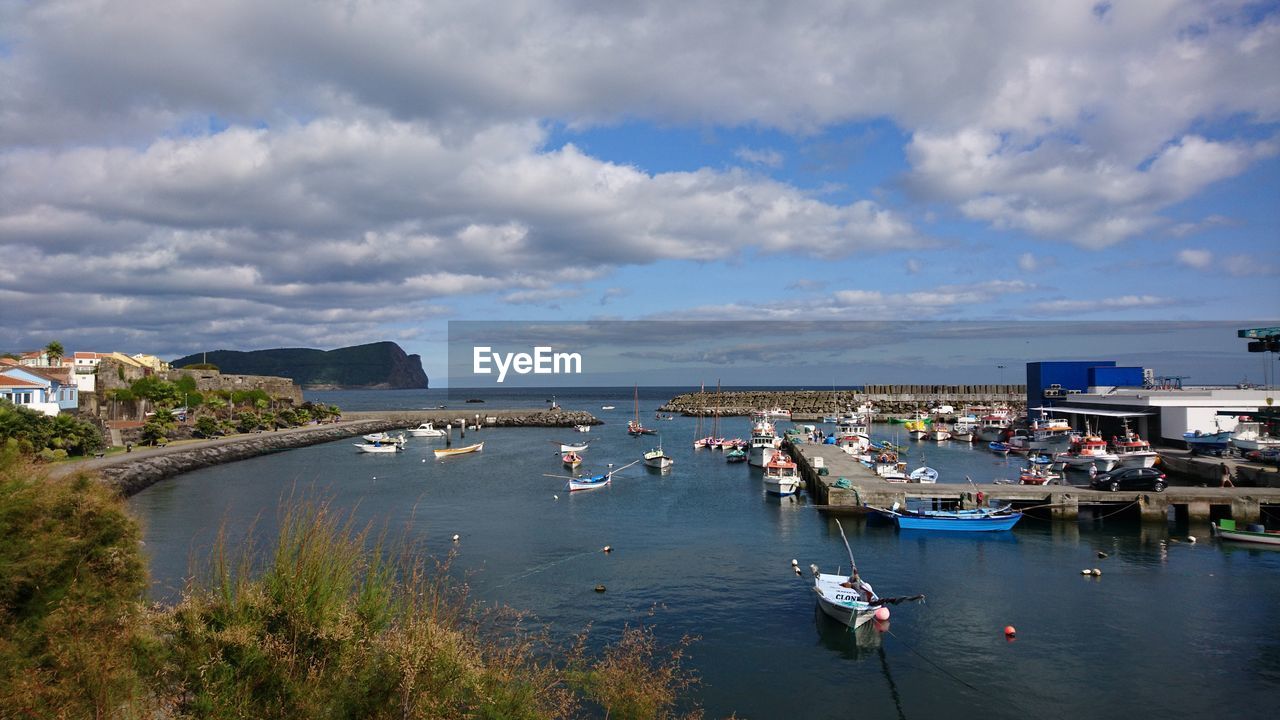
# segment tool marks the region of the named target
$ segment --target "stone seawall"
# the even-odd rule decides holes
[[[939,405],[953,405],[957,411],[968,405],[1002,405],[1020,409],[1025,405],[1025,387],[1020,385],[897,385],[865,386],[863,391],[840,390],[762,391],[697,392],[678,395],[658,409],[663,412],[676,412],[690,415],[718,413],[725,416],[746,415],[755,410],[778,408],[790,410],[795,420],[810,420],[868,403],[875,406],[879,415],[908,415],[918,410],[925,411]]]
[[[155,448],[137,448],[134,452],[54,466],[51,471],[54,475],[65,475],[81,471],[97,473],[103,480],[128,497],[163,479],[202,468],[282,451],[354,437],[372,432],[400,430],[426,422],[434,422],[441,426],[460,419],[458,411],[434,411],[376,412],[344,413],[344,420],[338,423],[248,434]],[[601,424],[590,413],[513,410],[496,410],[479,414],[483,427],[568,427],[578,424]],[[467,424],[475,422],[473,413]]]

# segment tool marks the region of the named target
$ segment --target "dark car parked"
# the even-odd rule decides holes
[[[1120,490],[1143,490],[1148,489],[1163,493],[1167,486],[1166,475],[1162,472],[1154,468],[1121,468],[1100,474],[1093,478],[1091,485],[1094,489],[1115,491]]]

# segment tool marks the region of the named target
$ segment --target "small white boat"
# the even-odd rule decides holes
[[[950,439],[952,435],[949,429],[945,426],[935,425],[928,433],[929,438],[935,441],[945,441]]]
[[[420,437],[444,437],[447,433],[441,429],[434,428],[433,423],[425,422],[417,426],[408,430],[409,436]]]
[[[600,408],[603,410],[612,410],[616,409],[615,406],[611,405],[605,405]]]
[[[1225,519],[1219,521],[1215,524],[1211,524],[1212,532],[1221,539],[1276,546],[1280,546],[1280,532],[1273,531],[1268,532],[1263,525],[1254,524],[1243,530],[1237,529],[1235,520]]]
[[[560,444],[559,447],[561,453],[574,452],[581,452],[588,449],[589,443],[581,443],[577,444]]]
[[[673,465],[674,461],[671,457],[667,456],[660,444],[658,447],[645,453],[644,456],[644,462],[646,466],[658,469],[665,469]]]
[[[591,426],[584,424],[580,424],[574,426],[575,431],[582,433],[587,433],[591,431]]]
[[[1256,450],[1260,451],[1269,449],[1280,448],[1280,439],[1267,434],[1261,423],[1252,421],[1244,421],[1238,423],[1231,435],[1230,442],[1237,448],[1245,451]]]
[[[764,482],[766,491],[772,494],[782,496],[794,495],[798,491],[801,480],[796,463],[786,454],[780,451],[774,451],[769,461],[764,467]]]
[[[936,484],[938,477],[938,473],[934,468],[923,466],[911,472],[908,476],[908,482],[927,484]]]
[[[482,442],[459,448],[453,448],[437,449],[433,451],[436,458],[450,457],[452,456],[482,451],[484,443]]]
[[[367,453],[395,453],[403,449],[403,445],[395,442],[372,442],[370,443],[357,443],[353,444],[362,452]]]
[[[390,442],[394,439],[388,433],[382,432],[377,432],[363,435],[363,439],[368,443],[381,443]]]
[[[861,579],[844,531],[838,520],[835,520],[849,555],[851,570],[850,575],[827,574],[821,573],[816,565],[809,565],[814,579],[814,591],[818,597],[818,604],[824,613],[833,619],[855,630],[875,618],[877,612],[882,610],[881,617],[887,621],[889,612],[885,605],[924,600],[924,595],[883,599],[878,596],[868,582]]]

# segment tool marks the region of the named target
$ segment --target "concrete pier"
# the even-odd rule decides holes
[[[807,483],[810,495],[819,506],[834,512],[859,512],[862,505],[888,507],[897,502],[905,504],[908,499],[931,501],[935,505],[958,506],[971,505],[980,490],[986,498],[1011,503],[1015,508],[1040,512],[1043,516],[1057,520],[1075,520],[1084,512],[1100,516],[1131,509],[1145,521],[1167,522],[1171,508],[1177,516],[1197,520],[1231,518],[1241,522],[1260,522],[1264,507],[1280,516],[1280,488],[1258,487],[1168,487],[1162,494],[1151,491],[1103,491],[1067,485],[1045,486],[955,482],[964,478],[946,478],[940,484],[889,483],[836,446],[815,444],[792,445],[790,451]],[[841,478],[849,480],[850,488],[838,488],[833,485]],[[818,466],[825,468],[826,474],[818,473]]]

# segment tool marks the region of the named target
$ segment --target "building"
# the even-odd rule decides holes
[[[71,358],[64,359],[64,363],[70,364],[78,390],[83,393],[94,392],[96,388],[96,372],[103,355],[95,352],[74,352]]]
[[[0,370],[0,399],[5,399],[15,404],[53,416],[64,410],[73,411],[77,409],[79,400],[77,386],[69,380],[71,373],[23,366],[2,366]]]
[[[1127,425],[1154,444],[1184,446],[1183,434],[1189,432],[1213,433],[1219,430],[1233,430],[1240,416],[1253,416],[1268,407],[1277,392],[1273,390],[1227,387],[1195,387],[1166,382],[1154,385],[1147,379],[1152,376],[1141,368],[1116,367],[1113,361],[1028,363],[1028,412],[1040,416],[1068,417],[1073,427],[1083,429],[1087,426],[1107,438],[1121,434]]]

